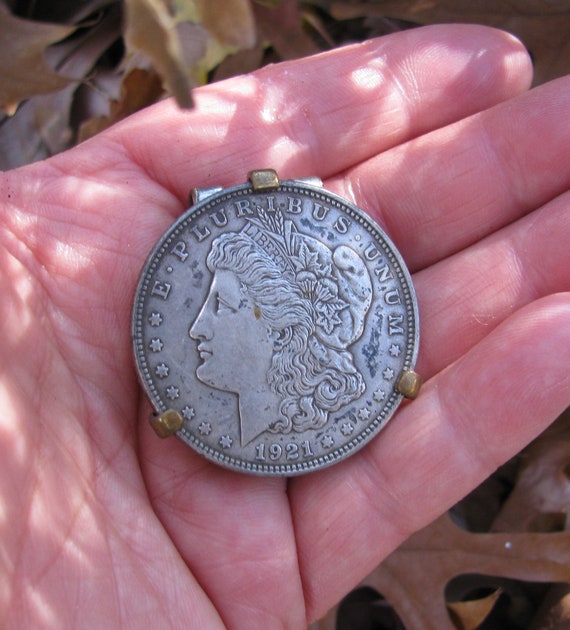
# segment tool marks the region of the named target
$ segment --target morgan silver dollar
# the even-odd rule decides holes
[[[248,183],[225,189],[217,188],[194,190],[195,205],[176,221],[156,245],[144,267],[135,296],[133,315],[133,346],[141,381],[156,411],[150,422],[161,437],[174,434],[211,461],[238,471],[267,475],[293,475],[320,469],[352,455],[374,437],[388,421],[404,397],[415,398],[422,381],[414,371],[419,341],[418,311],[411,278],[398,251],[381,228],[356,206],[322,188],[316,179],[280,181],[273,170],[252,171]]]

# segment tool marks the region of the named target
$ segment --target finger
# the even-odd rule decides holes
[[[515,311],[534,300],[557,292],[570,291],[570,266],[568,262],[568,244],[570,240],[570,192],[559,197],[540,209],[501,230],[479,243],[415,275],[414,280],[420,306],[422,333],[420,357],[417,369],[427,379],[460,357]]]
[[[252,74],[195,91],[196,109],[184,114],[170,102],[158,105],[113,130],[112,138],[124,143],[132,157],[148,174],[185,199],[191,186],[224,185],[242,181],[250,169],[273,166],[284,177],[310,175],[328,176],[405,140],[473,113],[527,89],[532,74],[528,56],[521,43],[505,33],[479,26],[437,26],[406,31],[362,44],[339,49],[314,57],[268,67]]]
[[[361,165],[348,174],[346,182],[337,181],[330,184],[337,191],[356,195],[356,201],[385,226],[401,250],[412,270],[421,268],[456,252],[552,199],[570,187],[570,169],[568,165],[568,146],[570,142],[570,128],[567,123],[570,112],[570,76],[536,89],[508,102],[393,149]]]
[[[377,439],[355,457],[326,471],[294,480],[290,492],[309,616],[315,618],[322,614],[409,535],[432,520],[478,484],[499,465],[515,454],[564,410],[570,399],[570,378],[567,349],[570,345],[570,294],[559,294],[535,303],[512,317],[449,369],[433,378],[416,401],[402,410]],[[317,536],[313,525],[320,522]]]

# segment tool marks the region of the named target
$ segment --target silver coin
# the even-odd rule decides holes
[[[141,380],[158,414],[174,409],[184,421],[176,435],[211,461],[235,470],[265,475],[293,475],[326,467],[351,455],[372,439],[390,419],[403,397],[397,387],[402,375],[415,367],[419,340],[417,305],[411,279],[400,255],[383,230],[358,208],[334,194],[302,181],[290,180],[273,190],[258,191],[248,183],[214,193],[181,216],[159,241],[146,263],[136,293],[133,314],[133,345]]]

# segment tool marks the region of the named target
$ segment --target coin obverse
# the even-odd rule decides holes
[[[419,344],[417,305],[411,279],[400,255],[382,229],[356,206],[306,180],[277,181],[274,187],[257,187],[249,183],[223,190],[211,189],[206,197],[181,216],[160,239],[144,266],[135,297],[133,313],[133,342],[137,366],[145,389],[158,415],[181,419],[175,435],[211,461],[235,470],[262,475],[295,475],[329,466],[355,453],[380,431],[403,400],[402,385],[414,370]]]

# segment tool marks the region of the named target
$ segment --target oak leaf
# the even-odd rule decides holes
[[[163,92],[160,79],[156,73],[151,70],[135,67],[122,78],[119,97],[109,101],[109,114],[89,119],[80,128],[79,140],[84,141],[124,118],[150,104],[157,101]]]
[[[280,59],[291,59],[316,54],[320,49],[303,27],[307,13],[301,10],[300,3],[296,0],[283,0],[283,2],[256,6],[254,10],[258,27],[264,37],[278,54]]]
[[[254,46],[256,39],[255,21],[249,0],[174,0],[170,2],[163,0],[125,0],[125,25],[124,38],[128,51],[140,51],[148,57],[163,80],[167,91],[174,96],[180,107],[192,106],[191,89],[194,85],[205,81],[210,70],[216,66],[228,55],[242,49]]]
[[[457,630],[450,619],[445,600],[445,588],[454,577],[465,574],[475,574],[505,577],[519,580],[541,582],[570,582],[570,538],[568,532],[550,533],[501,533],[473,534],[457,527],[446,514],[410,538],[361,583],[373,588],[384,595],[400,616],[406,628],[421,628],[425,630]],[[429,578],[425,573],[429,566]]]
[[[92,24],[72,37],[51,46],[46,51],[47,62],[65,76],[74,77],[78,80],[56,91],[31,97],[21,104],[14,115],[4,120],[0,126],[0,169],[5,170],[46,158],[67,148],[75,139],[74,129],[71,121],[72,116],[81,121],[84,117],[83,110],[88,109],[86,117],[94,117],[91,101],[101,98],[105,91],[100,84],[101,71],[97,68],[99,60],[120,36],[120,15],[118,10],[110,10]],[[82,81],[83,77],[89,77],[89,82]],[[93,6],[93,1],[87,6]]]
[[[570,411],[567,411],[524,451],[516,484],[493,523],[492,531],[552,531],[565,529],[570,531],[570,520],[567,516],[570,512]]]
[[[192,104],[190,92],[192,85],[190,68],[185,60],[179,30],[177,26],[176,15],[172,13],[168,4],[162,0],[125,0],[125,29],[124,33],[125,43],[128,49],[141,51],[147,56],[163,79],[166,88],[175,98],[181,107],[190,107]],[[200,57],[203,53],[203,47],[201,44],[198,53]]]
[[[74,81],[55,72],[47,65],[44,54],[48,46],[65,38],[74,31],[75,27],[29,21],[20,18],[0,10],[0,58],[4,59],[0,71],[0,107],[6,114],[11,115],[15,113],[20,102],[34,95],[43,94],[62,89]]]
[[[249,0],[197,0],[196,3],[202,24],[223,46],[235,50],[248,49],[254,47],[256,40],[256,29],[253,11]]]
[[[454,624],[458,630],[476,630],[487,617],[493,608],[501,593],[501,589],[496,589],[490,594],[481,598],[467,601],[453,602],[448,603],[447,607],[453,620]]]

